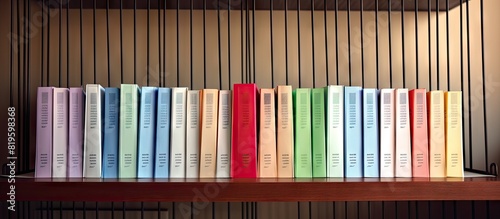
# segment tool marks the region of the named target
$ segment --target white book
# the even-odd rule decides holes
[[[232,107],[231,101],[232,99],[230,90],[220,90],[219,93],[218,128],[217,139],[217,149],[216,172],[216,178],[230,178],[230,167],[231,161],[230,157],[231,153],[231,105]]]
[[[170,148],[170,178],[184,178],[186,175],[186,158],[185,154],[186,150],[186,102],[187,88],[184,87],[180,88],[172,88],[171,113],[171,135]]]
[[[102,168],[101,164],[102,156],[101,151],[103,140],[102,132],[103,128],[102,110],[103,104],[102,104],[104,97],[104,88],[97,84],[88,84],[86,87],[86,95],[87,95],[85,107],[85,121],[84,144],[84,169],[83,176],[90,178],[100,178],[102,173]]]
[[[395,89],[381,89],[380,94],[380,156],[380,177],[394,177],[395,168],[394,164],[395,142],[395,111],[394,107],[395,101],[394,102]]]
[[[199,178],[199,164],[200,142],[200,90],[189,90],[187,93],[187,112],[186,125],[187,123],[186,132],[186,178]]]
[[[396,99],[395,109],[396,113],[396,131],[395,135],[396,139],[395,176],[398,177],[412,177],[411,145],[410,130],[409,112],[408,89],[396,89],[395,99]]]
[[[52,131],[53,137],[52,173],[52,177],[63,177],[63,178],[67,176],[67,168],[68,158],[67,154],[69,142],[68,136],[69,132],[68,125],[69,114],[68,109],[68,105],[69,89],[65,88],[54,88],[53,91],[53,132]]]
[[[331,85],[327,87],[327,111],[326,115],[327,119],[327,130],[326,128],[327,136],[327,148],[326,146],[327,154],[327,177],[344,177],[344,86],[337,86]]]

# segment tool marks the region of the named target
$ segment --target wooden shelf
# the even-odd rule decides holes
[[[378,201],[401,200],[500,200],[500,177],[485,178],[384,178],[358,178],[346,179],[342,178],[272,179],[80,179],[47,179],[17,178],[15,183],[16,201],[165,201],[188,202],[208,201],[214,202],[251,201],[265,202],[270,201]],[[6,192],[9,185],[6,178],[0,178],[0,186]]]
[[[243,5],[245,10],[247,8],[252,11],[254,2],[251,0],[245,1],[237,0],[221,0],[218,7],[222,10],[227,10],[229,5],[232,10],[240,10]],[[166,1],[150,0],[150,9],[165,8],[165,3],[167,9],[177,9],[177,1]],[[123,3],[123,9],[134,9],[134,0],[114,0],[109,0],[109,9],[120,9],[120,1]],[[270,0],[255,0],[255,4],[256,10],[270,10]],[[372,11],[376,9],[374,0],[364,0],[363,9],[367,11]],[[285,0],[273,0],[273,10],[284,10],[285,6]],[[311,10],[311,0],[300,0],[300,10]],[[405,0],[405,11],[415,11],[415,0]],[[418,11],[426,11],[429,9],[427,0],[418,0]],[[212,10],[217,9],[217,0],[206,0],[205,4],[207,9]],[[350,0],[351,8],[352,11],[358,11],[361,9],[360,0]],[[379,0],[379,11],[388,11],[389,0]],[[199,10],[204,8],[204,0],[193,0],[193,9]],[[391,0],[392,10],[397,11],[401,10],[401,4],[402,0]],[[325,0],[315,0],[314,5],[315,10],[324,10]],[[347,10],[348,6],[349,0],[338,0],[339,10]],[[287,0],[288,10],[297,10],[297,0]],[[137,9],[147,9],[147,0],[137,0],[136,5]],[[191,9],[190,1],[180,0],[179,9]],[[451,9],[462,3],[468,0],[450,0],[449,5]],[[90,9],[94,8],[93,1],[87,1],[83,0],[83,9]],[[96,4],[96,9],[106,9],[106,0],[99,0]],[[327,10],[335,10],[336,5],[334,0],[327,0]],[[58,1],[45,1],[51,8],[60,8]],[[80,8],[80,1],[69,1],[69,8]],[[440,1],[438,9],[441,11],[446,11],[446,0]],[[431,6],[431,10],[436,11],[436,1],[432,1]],[[61,7],[66,8],[66,4]],[[42,0],[34,0],[40,2]]]

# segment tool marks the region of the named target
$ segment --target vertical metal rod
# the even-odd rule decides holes
[[[250,2],[246,1],[246,59],[247,65],[246,63],[247,69],[246,75],[247,79],[247,82],[249,83],[253,82],[251,80],[251,69],[252,71],[251,58],[250,39],[250,15],[249,7],[250,9],[249,3]]]
[[[202,25],[203,31],[203,69],[203,79],[204,88],[206,88],[206,81],[207,77],[206,66],[206,55],[207,57],[206,50],[206,0],[203,0],[203,27]],[[193,80],[193,79],[194,78],[190,79]]]
[[[406,87],[406,78],[405,53],[405,27],[404,29],[405,24],[404,15],[405,6],[404,1],[405,0],[401,1],[401,22],[402,46],[402,73],[403,87]]]
[[[415,60],[416,74],[415,80],[416,82],[416,87],[414,88],[419,88],[419,47],[419,38],[418,29],[419,31],[418,24],[419,26],[418,17],[418,0],[415,0],[415,9],[414,13],[415,17],[415,44],[416,52],[415,50],[416,56]],[[416,205],[418,206],[418,202]],[[418,210],[417,213],[418,215]]]
[[[96,219],[99,219],[99,204],[96,200],[96,205],[95,209]]]
[[[193,219],[194,217],[193,210],[194,206],[193,208],[193,202],[191,202],[190,205],[190,218]]]
[[[316,87],[316,83],[315,58],[315,36],[314,31],[315,33],[314,26],[314,4],[315,0],[311,0],[311,27],[312,45],[312,73],[313,85],[314,89]]]
[[[431,0],[428,0],[428,5],[427,3],[428,9],[427,13],[428,17],[428,58],[428,68],[429,86],[429,90],[432,90],[432,53],[431,34]],[[430,203],[429,204],[430,206]]]
[[[114,219],[115,211],[115,209],[114,202],[111,202],[111,218]]]
[[[144,219],[144,202],[141,202],[141,219]]]
[[[437,80],[436,78],[437,87],[438,91],[440,88],[440,62],[439,45],[440,41],[439,32],[439,0],[436,0],[436,40],[436,56]]]
[[[230,212],[231,214],[230,206],[230,202],[227,202],[227,216],[228,214],[227,218],[230,219],[230,214],[231,216]],[[229,7],[230,9],[230,4]]]
[[[70,24],[69,13],[70,13],[69,8],[69,2],[66,2],[66,50],[67,68],[67,73],[66,71],[67,77],[67,86],[70,87],[70,45],[69,40],[70,42],[70,30],[69,32],[70,27],[69,22]],[[28,40],[29,43],[31,40],[31,36]],[[30,8],[31,7],[28,7],[28,11]],[[31,14],[32,13],[29,13],[29,17]],[[28,59],[29,61],[29,57],[28,55]],[[29,1],[27,2],[32,2],[30,1]],[[31,22],[28,23],[31,24]],[[28,67],[29,69],[29,64]],[[29,85],[28,88],[29,90]]]
[[[335,37],[336,45],[335,43],[336,55],[336,82],[338,86],[340,84],[339,79],[339,57],[338,59],[339,54],[339,50],[338,30],[338,9],[339,7],[338,0],[335,0]],[[377,1],[379,0],[375,0]]]
[[[62,201],[60,201],[59,204],[59,218],[63,218],[62,215],[63,209],[62,205]]]
[[[391,20],[392,2],[393,1],[389,0],[388,7],[388,29],[389,35],[388,33],[389,41],[389,66],[390,72],[389,70],[390,78],[390,87],[393,88],[393,79],[392,74],[393,76],[392,56],[392,29]]]
[[[158,219],[161,219],[161,202],[157,202],[157,215]],[[160,9],[160,1],[158,1],[158,6]],[[157,14],[160,15],[160,14],[161,13]],[[114,219],[114,217],[111,218]]]
[[[176,69],[177,73],[176,82],[176,86],[180,86],[180,46],[180,37],[179,30],[180,22],[179,16],[180,4],[180,0],[177,0],[176,17],[176,42],[177,40],[176,48],[176,52],[177,54],[176,59],[177,65]]]
[[[274,43],[273,28],[273,7],[274,1],[272,0],[270,0],[270,33],[271,55],[270,60],[271,58],[271,84],[274,89],[275,84],[274,83],[274,48],[273,41]]]
[[[462,106],[464,106],[464,101],[465,97],[464,90],[464,57],[463,52],[464,54],[463,43],[463,5],[461,2],[460,7],[460,73],[461,86],[462,96]],[[465,130],[466,129],[462,128],[462,134],[463,150],[464,152],[466,147],[465,142]],[[464,107],[462,107],[462,123],[464,126],[465,116],[464,111]],[[464,166],[466,165],[465,162],[466,154],[464,153],[461,155],[463,156]],[[471,151],[469,151],[469,154],[471,154]]]
[[[457,219],[458,215],[457,217],[457,201],[453,201],[454,216],[454,219]]]
[[[241,32],[240,34],[241,40],[240,38],[241,54],[241,82],[244,83],[245,83],[244,69],[245,69],[244,60],[244,31],[243,26],[244,23],[243,18],[244,20],[243,11],[243,4],[241,4],[240,13],[240,28]]]
[[[191,0],[190,3],[190,89],[193,89],[193,51],[193,20],[193,0]]]
[[[344,219],[347,219],[348,217],[348,202],[344,201]]]
[[[59,25],[58,32],[58,42],[59,40],[58,46],[58,50],[59,50],[58,54],[59,62],[58,60],[59,82],[59,87],[63,86],[62,85],[62,4],[63,3],[59,2],[59,20],[58,27]]]
[[[107,35],[106,33],[107,39],[107,57],[108,83],[108,87],[111,86],[111,69],[110,64],[111,66],[110,59],[110,42],[109,19],[109,0],[106,0],[106,25]],[[69,74],[69,71],[68,72]]]
[[[166,12],[167,8],[166,6],[167,4],[167,0],[164,0],[163,17],[163,86],[166,87]]]
[[[486,95],[486,79],[485,72],[486,74],[485,57],[485,49],[484,28],[484,0],[480,0],[481,28],[481,48],[482,80],[482,84],[483,106],[483,110],[484,132],[484,138],[485,160],[485,164],[486,170],[491,174],[491,170],[488,171],[489,164],[488,151],[488,135],[487,116]],[[489,207],[489,201],[488,203],[488,209]]]
[[[28,31],[31,30],[31,1],[27,1],[28,11],[28,19],[27,26],[28,40],[27,44],[28,49],[27,56],[27,93],[26,97],[27,107],[25,118],[27,118],[26,121],[26,125],[27,129],[26,133],[29,133],[30,128],[29,130],[30,125],[29,124],[31,120],[30,118],[31,116],[31,104],[30,97],[31,91],[30,93],[31,81],[31,70],[30,72],[31,64],[31,37],[33,33]],[[24,155],[25,158],[29,158],[29,156],[30,150],[29,150],[31,138],[27,137],[27,142],[25,145],[26,150],[24,150],[25,154]],[[30,159],[25,159],[25,171],[30,169]],[[30,202],[28,202],[28,218],[30,210],[29,207]]]
[[[80,25],[80,83],[83,87],[83,0],[80,0],[80,6],[79,10],[80,14],[80,21],[79,19]],[[42,49],[43,47],[43,35],[44,35],[42,30]],[[43,55],[42,56],[42,67],[43,65]],[[44,17],[43,15],[42,18]],[[42,26],[43,29],[43,24]],[[41,22],[43,23],[43,21]],[[43,52],[43,48],[42,50]],[[42,55],[43,53],[42,51]]]
[[[288,56],[289,58],[288,49],[288,11],[288,0],[285,0],[285,62],[286,80],[286,84],[289,85],[289,73]]]
[[[230,23],[231,17],[231,0],[228,0],[228,16],[227,20],[228,32],[228,88],[230,91],[231,87],[231,71],[232,73],[231,66],[231,21]]]
[[[256,0],[253,0],[252,15],[252,44],[253,50],[252,48],[253,58],[253,83],[256,83],[256,51],[255,40],[256,36],[255,23],[256,3]]]
[[[166,86],[162,83],[164,79],[162,81],[162,69],[163,71],[162,64],[162,49],[161,44],[162,46],[161,37],[161,0],[159,0],[157,1],[158,5],[158,10],[157,14],[158,22],[158,61],[159,65],[158,74],[158,86],[160,87],[164,86],[162,87]],[[163,66],[165,65],[163,62]]]
[[[137,82],[137,41],[136,43],[137,39],[137,18],[136,14],[137,10],[137,0],[134,0],[134,7],[133,11],[134,23],[134,60],[134,84],[138,83]]]
[[[302,87],[301,74],[301,51],[300,34],[300,0],[297,0],[297,23],[298,41],[298,75],[299,87]]]
[[[86,202],[84,202],[86,201],[82,202],[83,212],[83,218],[86,219]],[[124,211],[123,214],[124,216],[123,217],[125,218],[125,210],[122,211]],[[47,219],[48,217],[48,212],[47,214]],[[48,204],[47,202],[47,206],[48,208]],[[126,207],[122,208],[125,209],[125,208]]]
[[[124,81],[124,77],[123,62],[123,0],[120,0],[120,12],[119,10],[120,16],[120,74],[121,72],[120,79],[120,83],[121,85]]]
[[[40,72],[41,76],[40,85],[42,88],[44,85],[44,32],[44,26],[45,25],[41,25],[41,39],[40,44],[41,48],[40,59]],[[13,67],[12,69],[13,61],[13,47],[12,43],[9,43],[10,49],[9,63],[10,81],[10,106],[13,106]],[[10,28],[10,37],[12,40],[13,34],[13,0],[10,0],[11,11]],[[42,14],[41,19],[43,24],[45,15],[44,11],[45,5],[45,0],[42,0],[41,10]]]
[[[312,204],[310,200],[308,203],[308,213],[309,219],[313,218],[312,217],[312,215],[311,208]]]
[[[329,79],[329,61],[328,42],[328,34],[327,11],[328,9],[327,4],[327,0],[324,0],[324,23],[325,41],[325,61],[326,79],[326,84],[328,85],[330,84]]]
[[[94,77],[94,84],[96,84],[97,71],[96,58],[96,2],[97,4],[96,0],[94,0],[93,3],[93,57]]]
[[[468,101],[469,121],[469,154],[470,168],[473,169],[473,163],[472,142],[472,126],[471,105],[471,69],[470,48],[470,23],[469,18],[470,16],[469,1],[466,1],[466,18],[467,38],[467,60],[468,64],[467,65],[468,69],[467,78],[468,76],[467,82],[468,80]]]
[[[46,55],[47,59],[46,61],[47,65],[47,86],[50,86],[50,49],[50,28],[51,16],[50,10],[47,5],[47,57]],[[43,59],[42,62],[43,64]]]
[[[301,217],[300,212],[300,202],[297,202],[297,214],[299,219],[300,219],[300,215]]]
[[[126,209],[125,202],[123,202],[122,205],[123,205],[122,210],[122,219],[125,219],[126,218],[126,214],[124,213],[126,213]],[[83,218],[85,219],[85,217]]]
[[[147,50],[146,54],[147,58],[146,75],[147,73],[147,86],[149,86],[150,82],[150,73],[151,75],[150,68],[150,16],[151,0],[147,0],[147,41],[146,50]]]
[[[336,204],[335,203],[337,202],[333,201],[332,203],[333,213],[333,219],[336,219]]]
[[[349,86],[353,85],[352,84],[352,65],[351,44],[351,1],[349,0],[347,0],[347,16],[348,40],[348,56],[349,74]]]
[[[360,38],[361,50],[361,64],[362,72],[361,70],[362,78],[361,76],[362,82],[362,87],[364,87],[365,81],[365,75],[364,56],[364,25],[363,27],[364,1],[362,0],[360,0],[360,30],[361,34]],[[359,218],[359,215],[358,216]]]
[[[222,71],[221,48],[221,33],[220,14],[220,1],[217,1],[217,18],[218,40],[217,44],[218,46],[218,61],[219,67],[218,65],[219,71],[219,90],[222,90]]]
[[[244,216],[245,213],[244,202],[241,202],[241,219],[242,219],[246,218]],[[242,7],[243,9],[243,6]]]
[[[20,55],[25,53],[21,51],[21,43],[17,43],[17,48],[18,46],[17,52],[18,56],[17,63],[17,89],[17,106],[20,112],[22,112],[23,111],[21,107],[21,99],[22,95],[21,90],[21,69],[25,70],[24,69],[24,66],[21,66],[21,60],[24,60],[24,56],[22,59]],[[21,10],[20,1],[18,0],[17,3],[17,36],[21,36]],[[20,113],[17,117],[17,119],[21,121],[20,122],[21,126],[17,133],[21,145],[23,144],[23,133],[21,130],[25,127],[22,127],[23,122],[22,121],[23,119]],[[17,166],[16,169],[18,171],[20,170],[20,166]]]
[[[215,217],[215,202],[212,202],[211,205],[211,218],[214,219]]]
[[[450,88],[450,42],[449,25],[449,12],[450,8],[449,4],[449,0],[446,0],[446,30],[447,48],[447,89],[449,92]]]
[[[376,0],[375,14],[375,19],[376,37],[376,82],[377,90],[379,87],[379,18],[378,14],[379,10],[379,0]]]

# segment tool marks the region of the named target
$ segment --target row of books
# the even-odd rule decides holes
[[[35,177],[144,178],[230,178],[283,177],[463,177],[462,124],[462,96],[460,91],[427,91],[423,89],[374,89],[351,86],[328,86],[324,88],[298,88],[292,91],[292,86],[279,86],[275,89],[258,89],[255,84],[235,84],[232,91],[228,90],[144,87],[123,83],[120,88],[104,88],[96,84],[88,84],[85,91],[81,88],[65,88],[39,87],[37,97],[37,147]]]

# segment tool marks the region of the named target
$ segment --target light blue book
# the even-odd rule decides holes
[[[345,130],[345,140],[344,144],[345,158],[345,177],[363,177],[362,144],[362,88],[355,86],[346,86],[344,91],[345,95]]]
[[[379,177],[379,140],[378,123],[379,125],[378,116],[378,104],[379,90],[371,88],[369,89],[365,88],[363,91],[363,163],[364,177]]]
[[[119,153],[118,155],[119,139],[119,110],[120,106],[119,102],[120,98],[119,99],[120,92],[119,88],[109,88],[105,88],[104,121],[104,139],[102,159],[103,159],[102,168],[102,178],[118,178],[118,161]]]
[[[169,174],[170,152],[170,123],[171,115],[170,111],[171,95],[171,88],[158,88],[157,114],[156,141],[155,159],[154,178],[168,178]]]
[[[156,109],[157,95],[158,87],[143,87],[142,89],[139,114],[140,112],[139,127],[139,134],[138,155],[138,159],[137,178],[153,178],[154,168],[154,152],[156,140],[155,136],[156,132]]]

